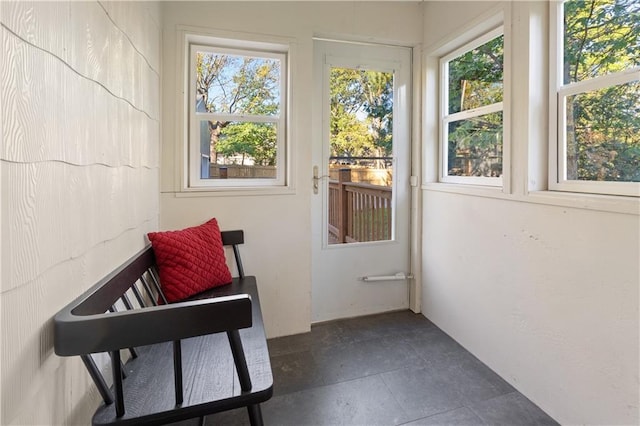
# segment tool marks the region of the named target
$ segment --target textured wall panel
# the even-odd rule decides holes
[[[158,67],[154,68],[133,43],[131,38],[116,25],[107,14],[102,5],[96,2],[0,2],[0,6],[7,27],[24,41],[58,58],[67,64],[76,72],[100,84],[115,96],[126,99],[139,109],[144,109],[144,103],[151,109],[151,117],[158,119],[158,105],[152,105],[144,100],[145,87],[149,81],[154,82],[157,91],[159,79]],[[128,16],[130,20],[140,19],[144,22],[151,20],[148,10],[151,4],[147,7],[138,7],[129,9],[144,14],[140,17]],[[160,32],[152,25],[147,25],[148,29],[156,31],[146,34],[156,34]],[[152,45],[158,46],[160,42],[156,41]]]
[[[3,211],[3,220],[8,226],[2,233],[9,248],[6,258],[11,272],[2,283],[2,290],[6,291],[34,279],[52,266],[75,257],[103,241],[113,239],[124,230],[133,229],[146,220],[154,216],[153,195],[145,188],[152,188],[158,170],[143,168],[111,168],[99,165],[83,167],[75,167],[61,162],[43,162],[30,164],[8,163],[3,166],[3,195],[13,208]]]
[[[0,42],[3,52],[0,62],[0,138],[1,231],[0,272],[3,276],[0,289],[1,377],[2,397],[0,424],[87,424],[99,397],[78,359],[63,359],[53,355],[52,316],[62,307],[146,244],[144,234],[158,228],[159,82],[158,70],[160,37],[158,25],[159,5],[152,3],[119,6],[95,2],[0,2]]]
[[[4,278],[4,270],[8,269],[7,267],[3,267],[3,258],[4,260],[3,251],[6,250],[4,246],[1,242],[3,233],[2,210],[2,206],[0,203],[0,285]],[[4,151],[4,136],[3,138],[4,121],[2,120],[4,108],[3,109],[3,104],[0,99],[0,152]],[[2,75],[2,71],[5,67],[4,65],[6,61],[5,54],[0,55],[0,81],[3,81],[5,77]],[[0,291],[0,333],[4,334],[2,308],[2,302],[1,289]],[[0,382],[0,422],[4,417],[2,414],[4,402],[3,402],[1,397],[2,393],[2,383]],[[4,46],[5,33],[0,27],[0,46]],[[2,373],[1,368],[3,356],[0,346],[0,381]],[[2,187],[2,167],[0,162],[0,191]],[[0,22],[2,22],[2,10],[0,7]],[[0,192],[0,200],[2,196]]]
[[[160,39],[150,39],[147,34],[160,32],[160,9],[157,3],[145,2],[133,2],[109,1],[100,3],[114,23],[120,30],[129,37],[132,43],[153,69],[159,72],[160,68]]]
[[[93,81],[71,71],[66,64],[53,55],[35,48],[3,29],[4,51],[8,53],[0,71],[3,76],[1,100],[3,105],[2,120],[6,125],[3,129],[5,140],[3,158],[10,161],[29,162],[57,160],[79,165],[85,165],[99,163],[111,166],[140,166],[142,153],[150,151],[148,145],[158,146],[155,142],[144,137],[150,133],[157,132],[158,122],[145,111],[138,109],[126,100],[114,97],[102,86]],[[131,120],[135,120],[132,126],[127,125]],[[52,139],[62,143],[50,143]],[[158,166],[157,162],[147,165]],[[144,160],[147,164],[153,158]]]
[[[2,22],[29,42],[39,46],[45,50],[68,61],[70,52],[70,34],[67,30],[71,26],[70,7],[69,2],[42,2],[21,1],[17,2],[0,2],[0,9],[2,17]]]
[[[71,358],[59,358],[53,354],[52,327],[51,319],[58,309],[108,273],[113,265],[117,265],[128,258],[132,247],[135,251],[144,247],[144,241],[141,235],[155,228],[155,224],[146,222],[135,228],[122,233],[112,240],[103,242],[80,256],[69,261],[58,264],[31,281],[2,294],[2,372],[2,389],[13,389],[10,393],[2,393],[2,410],[5,420],[15,418],[23,400],[30,400],[33,393],[38,392],[40,387],[47,386],[51,380],[69,380],[63,377],[58,377],[60,366],[72,362]],[[73,379],[81,382],[82,386],[58,388],[57,397],[74,398],[83,397],[77,394],[91,382],[83,368],[79,378]],[[61,424],[65,422],[40,422],[34,424]],[[29,414],[28,409],[22,414]]]

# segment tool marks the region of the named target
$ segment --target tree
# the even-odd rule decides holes
[[[393,73],[342,68],[332,68],[330,76],[330,132],[331,150],[333,156],[389,156],[392,150]]]
[[[448,97],[448,113],[452,114],[494,104],[503,101],[503,64],[504,36],[501,35],[451,60],[448,65],[449,90]],[[462,119],[450,122],[448,132],[448,175],[483,176],[500,176],[502,172],[502,148],[503,116],[501,112],[494,112],[467,119]]]
[[[196,58],[196,111],[214,113],[273,116],[279,114],[279,104],[280,62],[276,60],[205,52],[198,52]],[[211,158],[216,162],[218,154],[226,156],[241,155],[243,164],[246,158],[251,158],[256,164],[275,165],[277,143],[276,139],[275,128],[271,123],[262,123],[247,121],[214,120],[208,122]]]
[[[229,123],[224,133],[219,139],[217,146],[218,152],[227,157],[238,155],[242,156],[241,164],[244,165],[246,158],[249,157],[253,159],[254,164],[266,166],[275,166],[277,143],[277,137],[275,127],[270,123],[254,123],[250,122],[236,123]]]
[[[449,65],[449,114],[475,108],[503,101],[503,70],[504,36],[499,36],[480,46],[467,52],[451,61]]]
[[[640,82],[635,82],[607,87],[603,89],[581,93],[567,99],[567,175],[569,179],[620,181],[640,181]],[[578,82],[630,68],[640,66],[640,3],[635,0],[581,0],[564,3],[564,84]]]
[[[370,71],[365,71],[363,77],[364,101],[363,108],[368,114],[370,130],[377,156],[389,156],[392,152],[393,105],[393,75],[389,73]]]

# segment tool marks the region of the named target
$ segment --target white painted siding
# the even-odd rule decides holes
[[[511,193],[490,195],[479,188],[456,193],[441,184],[429,183],[423,189],[423,311],[426,316],[554,418],[562,424],[638,424],[639,366],[640,209],[638,203],[613,197],[574,197],[569,194],[530,193],[546,188],[547,136],[547,54],[546,33],[548,4],[544,2],[510,2],[506,28],[513,29],[512,170]],[[425,6],[425,46],[437,47],[497,4],[485,2],[427,2]],[[424,143],[427,182],[435,179],[436,138],[427,124]],[[437,110],[426,108],[428,124],[437,119]],[[427,92],[427,105],[434,105],[435,91]]]
[[[1,217],[1,292],[0,300],[2,336],[1,371],[2,407],[0,424],[87,424],[99,398],[79,358],[58,358],[53,352],[52,317],[58,310],[145,244],[144,234],[158,227],[160,99],[160,6],[152,2],[0,2],[1,39],[0,90],[2,144],[0,149]]]

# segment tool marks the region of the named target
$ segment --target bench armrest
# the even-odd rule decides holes
[[[126,311],[87,315],[74,315],[75,304],[69,305],[54,317],[54,343],[55,353],[60,356],[68,356],[110,351],[176,340],[202,335],[252,327],[252,301],[248,293],[200,300],[189,301]]]

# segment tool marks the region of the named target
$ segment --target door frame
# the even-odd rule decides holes
[[[409,164],[408,176],[410,180],[408,191],[409,199],[409,254],[408,258],[410,278],[407,283],[408,291],[409,309],[416,313],[421,313],[422,297],[422,225],[421,175],[423,154],[422,143],[422,129],[423,119],[422,115],[424,98],[422,91],[424,79],[422,61],[422,44],[408,46],[399,44],[377,43],[368,41],[337,39],[322,37],[314,37],[313,42],[318,41],[342,43],[349,43],[383,47],[404,48],[409,50],[410,64],[410,73],[409,80],[412,86],[410,91],[411,99],[408,107],[409,123],[408,134],[410,141],[408,148]],[[313,114],[312,122],[314,130],[313,155],[312,167],[316,156],[316,150],[321,149],[323,141],[319,141],[315,138],[323,138],[325,119],[322,108],[324,108],[323,102],[314,102],[312,110]],[[314,73],[319,73],[316,64],[316,53],[314,53]],[[321,235],[320,244],[324,246],[325,237]],[[317,244],[317,237],[312,236],[312,244]],[[316,89],[315,83],[313,91],[315,100]],[[312,271],[312,287],[314,284],[314,275]],[[314,321],[312,316],[312,323],[321,321]]]

